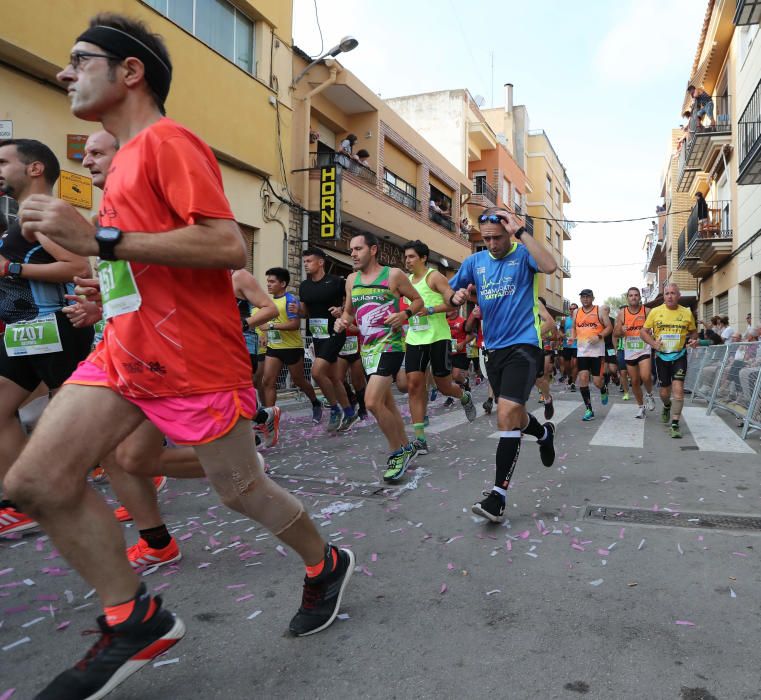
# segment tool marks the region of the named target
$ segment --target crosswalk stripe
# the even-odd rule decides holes
[[[437,434],[453,428],[463,423],[467,423],[467,419],[461,407],[458,404],[454,408],[454,412],[448,415],[436,415],[431,417],[431,423],[425,430],[426,434]],[[455,403],[459,404],[459,400]]]
[[[637,406],[633,405],[613,404],[608,412],[603,423],[596,432],[589,444],[599,446],[622,447],[642,447],[644,443],[645,420],[636,420]]]
[[[700,451],[707,451],[727,453],[755,453],[755,450],[729,427],[720,416],[714,414],[706,416],[704,408],[694,407],[687,407],[683,409],[682,416],[687,422],[691,434]]]
[[[566,401],[554,400],[554,406],[555,412],[551,420],[556,426],[564,420],[578,408],[584,405],[580,402],[572,401]],[[541,407],[532,412],[540,423],[544,423],[546,419],[544,417],[544,409]],[[494,438],[499,438],[500,434],[499,432],[492,433],[489,437]],[[535,440],[532,436],[524,436],[524,439]]]

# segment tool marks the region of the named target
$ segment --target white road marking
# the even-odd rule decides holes
[[[705,408],[693,407],[684,407],[682,414],[687,423],[691,434],[700,451],[708,451],[726,453],[755,453],[754,449],[726,424],[722,418],[716,415],[705,415]]]
[[[613,404],[608,412],[603,423],[590,442],[589,445],[620,447],[643,447],[646,419],[636,419],[635,416],[638,409],[636,405]]]

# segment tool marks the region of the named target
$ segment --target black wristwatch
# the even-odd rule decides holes
[[[22,271],[22,263],[18,262],[9,262],[6,278],[16,279],[20,278]]]
[[[406,313],[408,320],[413,314],[414,313],[410,310],[412,309],[406,308],[408,309],[404,309],[405,315]]]
[[[97,227],[95,237],[99,248],[98,257],[103,260],[113,261],[118,259],[114,249],[122,239],[123,233],[120,229],[113,227]]]
[[[521,240],[521,238],[522,234],[527,232],[528,231],[524,228],[526,227],[521,226],[515,233],[514,235],[516,239]]]

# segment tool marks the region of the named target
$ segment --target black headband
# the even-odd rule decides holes
[[[172,74],[171,67],[150,48],[138,39],[119,29],[102,25],[90,28],[81,34],[76,41],[91,43],[98,46],[118,58],[123,60],[128,57],[134,57],[138,59],[144,64],[146,81],[159,99],[162,108],[168,95]]]

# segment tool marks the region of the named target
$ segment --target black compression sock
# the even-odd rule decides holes
[[[496,470],[495,485],[503,489],[507,490],[515,468],[519,454],[521,441],[519,436],[521,432],[517,431],[509,431],[517,433],[515,437],[500,437],[498,444],[496,455]]]
[[[365,389],[363,389],[356,391],[356,395],[359,408],[362,412],[366,412],[366,408],[364,399],[365,395]]]
[[[165,525],[163,524],[160,526],[139,531],[140,537],[146,541],[149,546],[155,549],[162,549],[170,544],[171,540],[171,537]]]
[[[588,386],[586,387],[579,387],[580,392],[584,403],[587,408],[591,410],[592,409],[590,392]]]
[[[545,429],[543,425],[539,423],[539,422],[533,414],[528,415],[529,420],[528,425],[524,428],[522,432],[532,436],[540,440],[544,437]]]

